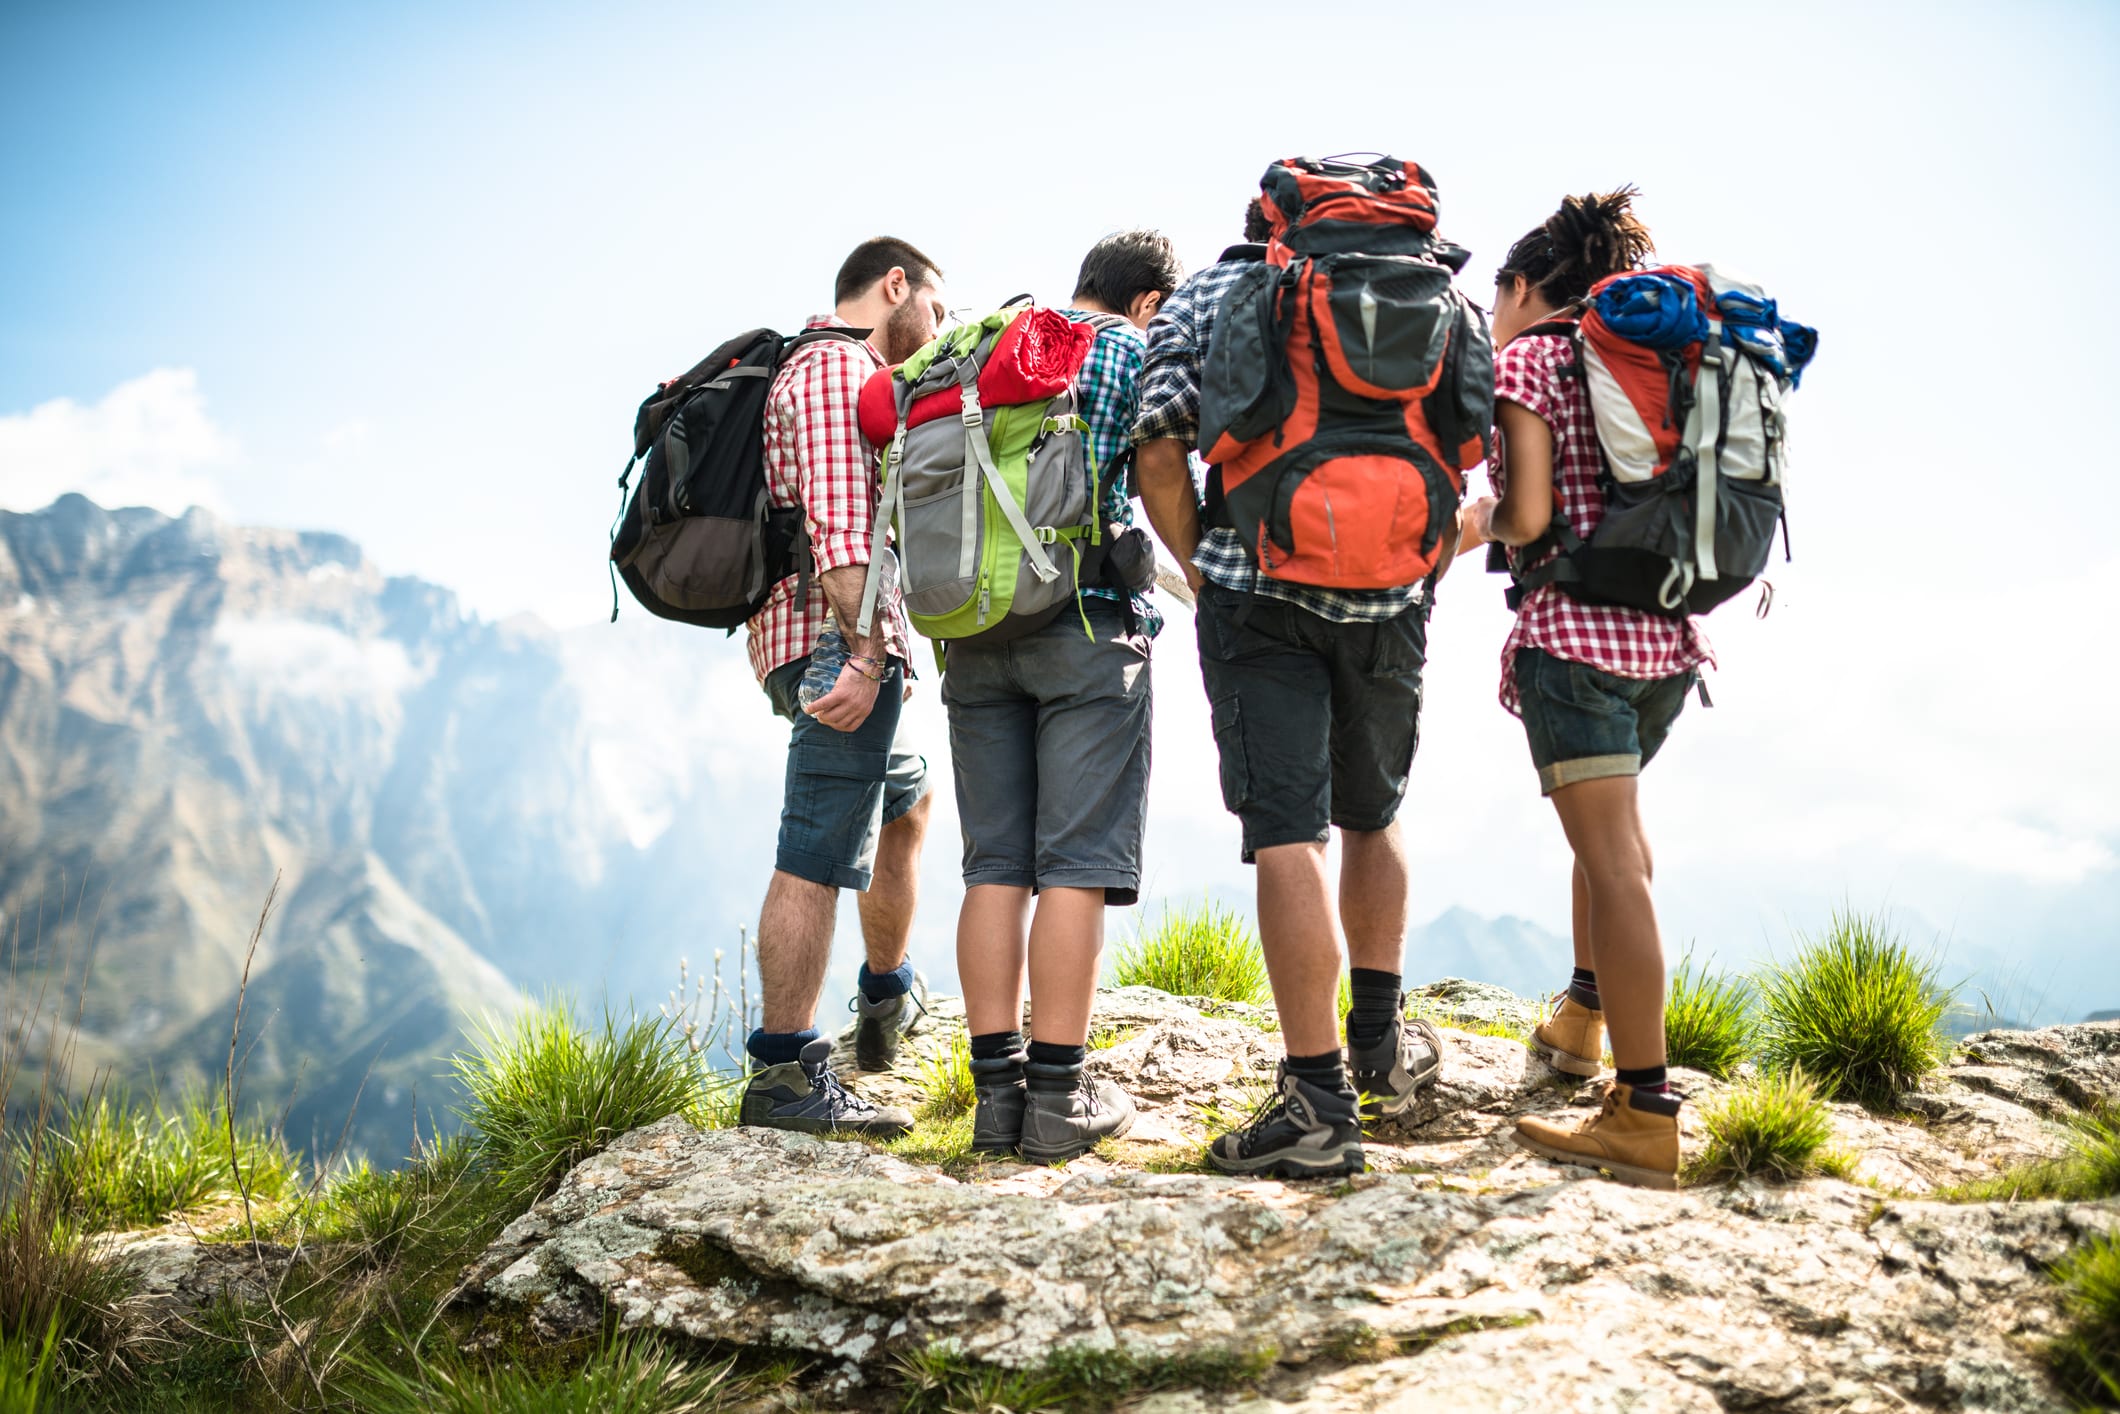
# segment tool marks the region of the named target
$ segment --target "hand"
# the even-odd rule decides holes
[[[1204,577],[1188,557],[1179,567],[1188,586],[1196,596],[1201,592],[1205,583]]]
[[[1479,498],[1462,506],[1459,514],[1460,548],[1465,549],[1493,540],[1492,517],[1499,503],[1496,497],[1488,496]]]
[[[903,680],[901,703],[909,701],[914,694],[915,684],[910,677]]]
[[[874,708],[881,685],[850,663],[844,666],[832,690],[804,710],[825,725],[840,732],[851,733],[864,723]]]

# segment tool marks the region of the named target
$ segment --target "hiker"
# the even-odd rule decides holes
[[[1531,1116],[1518,1121],[1516,1140],[1548,1159],[1609,1170],[1626,1181],[1667,1189],[1677,1186],[1680,1097],[1669,1088],[1665,1061],[1664,962],[1651,892],[1652,859],[1638,807],[1637,778],[1664,743],[1712,650],[1692,618],[1582,600],[1553,581],[1522,592],[1502,654],[1500,702],[1522,720],[1542,793],[1552,801],[1573,854],[1571,893],[1575,971],[1554,1012],[1534,1033],[1534,1047],[1565,1074],[1600,1075],[1607,1032],[1617,1071],[1599,1112],[1574,1128]],[[1559,514],[1576,537],[1588,538],[1604,516],[1601,451],[1587,382],[1573,336],[1593,283],[1641,267],[1652,249],[1651,234],[1631,210],[1632,187],[1574,198],[1512,247],[1498,272],[1494,316],[1498,448],[1491,472],[1496,494],[1466,506],[1464,546],[1484,540],[1508,547],[1511,568],[1520,575],[1558,557],[1561,547],[1547,534]]]
[[[1141,581],[1138,592],[1109,575],[1080,589],[1080,603],[1019,637],[949,641],[943,682],[963,839],[964,897],[956,940],[976,1094],[972,1149],[987,1154],[1017,1153],[1039,1163],[1064,1163],[1131,1126],[1133,1103],[1118,1086],[1083,1074],[1107,908],[1138,902],[1150,761],[1151,643],[1163,624]],[[1132,564],[1153,574],[1153,549],[1133,524],[1125,467],[1146,328],[1182,274],[1172,243],[1160,233],[1138,229],[1105,237],[1083,259],[1067,318],[1097,327],[1074,385],[1075,412],[1087,421],[1089,503],[1103,522],[1104,563],[1117,570],[1116,547],[1132,542]],[[1032,1003],[1031,1035],[1026,1049],[1021,1024],[1026,957]]]
[[[1472,306],[1448,286],[1461,252],[1433,239],[1433,188],[1424,171],[1388,160],[1375,167],[1301,161],[1274,165],[1246,219],[1251,245],[1233,248],[1174,292],[1150,327],[1134,439],[1142,501],[1157,532],[1198,590],[1196,626],[1226,805],[1242,822],[1242,859],[1257,866],[1259,930],[1287,1052],[1270,1099],[1243,1128],[1215,1138],[1208,1159],[1223,1172],[1313,1176],[1361,1170],[1363,1118],[1404,1112],[1440,1072],[1441,1040],[1429,1023],[1404,1021],[1401,970],[1410,892],[1406,850],[1395,822],[1417,741],[1426,628],[1434,584],[1452,559],[1461,475],[1408,443],[1411,427],[1442,419],[1439,402],[1407,402],[1398,391],[1428,381],[1469,401],[1448,429],[1423,427],[1454,464],[1476,462],[1486,441],[1485,333]],[[1308,279],[1317,212],[1305,194],[1332,191],[1348,218],[1338,250],[1384,251],[1406,284],[1346,291],[1391,324],[1416,299],[1423,317],[1447,321],[1461,376],[1447,379],[1433,367],[1372,369],[1394,383],[1376,398],[1351,398],[1325,344],[1331,331],[1298,317],[1284,354],[1279,335],[1255,332],[1294,302],[1318,309],[1300,285],[1274,301],[1275,281]],[[1317,419],[1309,430],[1270,416],[1245,429],[1225,414],[1216,376],[1225,324],[1276,359]],[[1336,483],[1326,433],[1392,449]],[[1268,476],[1252,475],[1292,451],[1311,466],[1277,516]],[[1314,538],[1325,525],[1337,535],[1367,587],[1335,586]],[[1335,1006],[1343,931],[1353,990],[1344,1051]],[[1193,481],[1188,455],[1197,444],[1214,452],[1204,505]],[[1303,502],[1307,492],[1348,491],[1339,515]],[[1336,826],[1342,849],[1337,889],[1327,873],[1326,844]],[[1285,272],[1265,262],[1261,237],[1292,252]],[[1396,522],[1393,500],[1416,505],[1412,532]],[[1251,371],[1268,400],[1275,369]],[[1426,494],[1397,498],[1395,487],[1426,482]],[[1433,348],[1427,336],[1377,346]],[[1350,282],[1364,279],[1359,261],[1346,265]],[[1381,512],[1363,486],[1386,493]]]
[[[767,404],[763,447],[771,505],[802,508],[811,559],[805,573],[782,578],[748,626],[751,664],[775,711],[792,723],[775,870],[762,908],[757,936],[763,1022],[746,1040],[754,1071],[741,1098],[740,1123],[801,1130],[846,1130],[886,1138],[911,1129],[910,1114],[871,1103],[844,1088],[829,1066],[830,1041],[815,1025],[842,889],[856,889],[866,957],[858,975],[856,1057],[860,1070],[889,1070],[920,1006],[907,949],[916,900],[918,863],[929,812],[927,766],[900,728],[901,705],[910,692],[909,633],[895,587],[885,591],[875,633],[858,633],[859,607],[872,550],[875,449],[861,437],[855,413],[859,391],[872,372],[908,357],[931,340],[946,317],[941,273],[934,262],[903,240],[881,236],[858,245],[837,272],[833,314],[809,319],[807,329],[845,328],[866,338],[827,339],[795,348],[774,378]],[[828,616],[845,640],[846,659],[825,694],[803,707],[798,694]]]

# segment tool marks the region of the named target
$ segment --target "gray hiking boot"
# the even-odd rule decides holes
[[[1020,1149],[1024,1158],[1047,1165],[1062,1163],[1086,1153],[1105,1138],[1124,1136],[1136,1116],[1131,1098],[1116,1084],[1087,1076],[1079,1066],[1025,1063],[1026,1093]]]
[[[847,1090],[829,1066],[830,1038],[822,1037],[805,1044],[798,1061],[764,1068],[751,1076],[742,1095],[738,1124],[816,1133],[848,1131],[868,1137],[889,1139],[910,1131],[913,1118],[903,1110],[878,1106]]]
[[[1225,1173],[1293,1178],[1310,1178],[1358,1173],[1365,1169],[1358,1099],[1351,1089],[1328,1091],[1288,1073],[1285,1063],[1277,1071],[1275,1092],[1244,1127],[1215,1138],[1207,1153],[1211,1166]]]
[[[896,1069],[900,1039],[911,1032],[926,1013],[927,985],[924,976],[916,970],[911,992],[872,1003],[858,990],[848,1006],[858,1017],[855,1039],[856,1069],[862,1072],[882,1072]]]
[[[1350,1036],[1346,1063],[1352,1083],[1361,1098],[1361,1117],[1366,1120],[1401,1114],[1413,1104],[1420,1090],[1433,1084],[1439,1076],[1442,1046],[1437,1030],[1426,1020],[1407,1021],[1395,1018],[1392,1026],[1375,1042],[1359,1047]]]
[[[1016,1155],[1023,1133],[1026,1106],[1025,1051],[1018,1049],[1000,1058],[970,1060],[975,1096],[971,1151],[992,1155]]]

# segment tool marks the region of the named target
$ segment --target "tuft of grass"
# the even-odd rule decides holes
[[[405,1363],[369,1359],[359,1364],[360,1408],[368,1414],[691,1414],[726,1407],[744,1392],[743,1381],[733,1378],[733,1361],[691,1364],[669,1348],[646,1337],[612,1338],[588,1360],[569,1370],[542,1370],[507,1360],[486,1360],[462,1354],[448,1341],[435,1342]]]
[[[1668,1064],[1700,1070],[1719,1078],[1726,1078],[1753,1052],[1759,1032],[1755,989],[1744,978],[1696,967],[1689,952],[1671,979],[1665,1009],[1665,1027]]]
[[[1272,1347],[1244,1350],[1210,1350],[1163,1356],[1071,1345],[1053,1350],[1042,1367],[1026,1371],[1007,1370],[975,1360],[947,1341],[897,1356],[893,1366],[902,1410],[912,1414],[1043,1414],[1047,1411],[1112,1409],[1131,1396],[1181,1386],[1221,1392],[1256,1383],[1273,1364],[1278,1354]]]
[[[948,1120],[967,1113],[974,1107],[976,1096],[967,1034],[961,1031],[953,1034],[949,1046],[938,1055],[922,1057],[919,1074],[919,1084],[924,1096],[920,1111],[921,1119]]]
[[[1884,1103],[1939,1067],[1948,1053],[1940,1025],[1953,1004],[1954,989],[1941,987],[1935,962],[1918,957],[1879,917],[1837,912],[1824,936],[1804,940],[1789,965],[1769,969],[1758,983],[1762,1006],[1761,1057],[1772,1070],[1800,1069],[1827,1093],[1874,1105]]]
[[[1954,1188],[1938,1195],[1951,1200],[1980,1202],[2046,1199],[2089,1201],[2120,1196],[2120,1106],[2105,1104],[2071,1120],[2068,1151],[2058,1159],[2026,1164],[1985,1179]]]
[[[1798,1069],[1776,1073],[1736,1088],[1700,1116],[1709,1143],[1695,1170],[1695,1178],[1759,1176],[1781,1181],[1795,1180],[1818,1170],[1821,1153],[1831,1136],[1830,1114],[1816,1084]]]
[[[1232,908],[1205,901],[1196,907],[1176,911],[1167,907],[1154,931],[1139,931],[1116,951],[1111,969],[1114,986],[1145,985],[1180,997],[1204,997],[1264,1006],[1272,997],[1262,951],[1252,927]]]
[[[678,1024],[661,1015],[618,1020],[607,1011],[595,1031],[578,1025],[564,1002],[554,1001],[525,1009],[508,1022],[485,1022],[475,1030],[471,1049],[452,1058],[452,1067],[468,1098],[461,1114],[477,1134],[478,1160],[508,1196],[523,1202],[543,1195],[568,1169],[603,1149],[622,1134],[675,1113],[703,1120],[700,1069]]]
[[[2053,1274],[2061,1286],[2061,1306],[2070,1328],[2056,1343],[2052,1352],[2057,1371],[2074,1392],[2091,1398],[2120,1397],[2120,1231],[2085,1241],[2058,1263]]]
[[[10,1414],[37,1414],[37,1410],[53,1407],[57,1390],[59,1379],[57,1364],[59,1351],[57,1322],[48,1327],[41,1341],[0,1339],[0,1409]]]
[[[1109,1027],[1093,1030],[1088,1039],[1088,1049],[1093,1050],[1110,1049],[1141,1034],[1140,1029],[1131,1027]]]
[[[234,1196],[227,1129],[219,1103],[196,1091],[166,1108],[157,1097],[140,1103],[121,1093],[100,1092],[63,1109],[49,1154],[50,1176],[70,1194],[71,1216],[91,1229],[152,1226],[215,1197]],[[288,1197],[300,1183],[299,1164],[277,1129],[260,1114],[235,1126],[236,1152],[253,1199],[276,1201]],[[18,1149],[31,1140],[19,1135],[13,1142]]]

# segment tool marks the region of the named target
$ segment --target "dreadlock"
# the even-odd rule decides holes
[[[1497,273],[1497,284],[1511,276],[1521,276],[1550,304],[1560,308],[1585,297],[1594,283],[1608,276],[1641,267],[1654,248],[1649,231],[1630,208],[1637,189],[1629,184],[1609,193],[1565,197],[1559,210],[1512,246]]]

